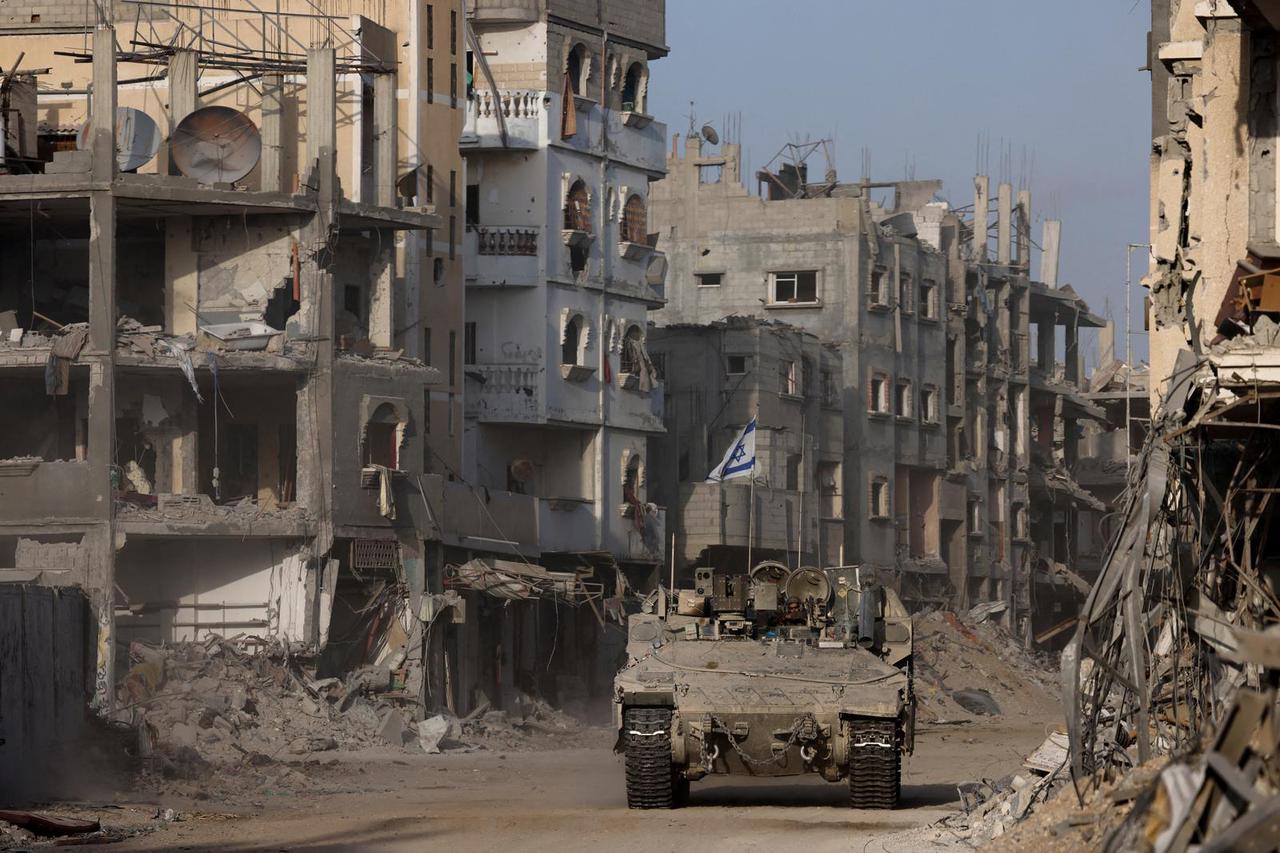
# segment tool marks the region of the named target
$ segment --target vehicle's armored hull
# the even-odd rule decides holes
[[[893,626],[877,652],[845,640],[827,639],[785,626],[751,632],[734,620],[728,629],[742,634],[724,636],[725,622],[681,615],[636,614],[629,622],[629,662],[614,682],[619,748],[627,754],[629,798],[636,808],[677,805],[688,783],[716,773],[768,777],[816,773],[831,781],[849,778],[852,804],[864,807],[893,807],[898,797],[901,755],[912,748],[914,705],[910,673],[910,621],[894,597],[889,611]]]

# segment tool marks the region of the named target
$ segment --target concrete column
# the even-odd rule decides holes
[[[110,27],[98,27],[93,36],[92,85],[92,95],[90,105],[92,168],[95,180],[110,180],[116,171],[115,142],[115,120],[117,83],[114,47],[114,29]]]
[[[108,26],[96,28],[93,38],[92,84],[93,94],[90,109],[92,174],[95,186],[107,186],[89,193],[89,337],[81,359],[88,362],[90,374],[87,451],[89,470],[88,485],[94,496],[100,522],[87,531],[83,541],[89,553],[89,568],[83,583],[95,606],[100,641],[105,641],[105,654],[97,662],[97,685],[107,686],[94,697],[108,710],[114,708],[114,615],[113,602],[115,551],[111,475],[115,446],[114,359],[116,313],[115,262],[116,212],[112,186],[117,169],[115,146],[116,73],[114,29]]]
[[[1064,358],[1064,375],[1067,382],[1078,386],[1080,378],[1080,355],[1078,343],[1078,329],[1074,323],[1069,323],[1064,330],[1065,337]]]
[[[1019,190],[1017,198],[1017,264],[1029,272],[1030,268],[1031,238],[1031,195],[1030,190]]]
[[[997,240],[997,263],[1002,266],[1007,266],[1011,264],[1011,230],[1012,208],[1012,186],[1007,183],[1001,183],[998,188],[998,217]]]
[[[333,203],[335,187],[334,167],[336,160],[336,119],[335,102],[336,90],[335,51],[331,48],[315,48],[307,51],[307,149],[308,161],[318,168],[320,203],[324,205]]]
[[[262,104],[262,120],[261,135],[262,143],[261,166],[261,190],[269,192],[283,191],[282,180],[282,125],[284,104],[283,99],[283,76],[278,74],[270,74],[263,77]]]
[[[396,207],[397,152],[396,147],[397,127],[396,116],[397,112],[395,95],[397,78],[393,72],[374,75],[374,101],[375,171],[376,203],[383,207]]]
[[[1098,333],[1099,363],[1099,368],[1105,368],[1115,360],[1115,322],[1109,319]]]
[[[1037,319],[1037,368],[1047,375],[1052,374],[1055,357],[1055,326],[1052,319]]]
[[[394,320],[394,296],[397,266],[396,261],[397,255],[394,232],[384,230],[380,232],[379,243],[382,249],[378,254],[370,283],[371,287],[369,329],[370,342],[376,347],[388,349],[393,348]]]
[[[1045,220],[1043,229],[1040,281],[1048,287],[1056,288],[1058,284],[1061,226],[1061,222],[1054,220]]]
[[[988,245],[989,211],[989,180],[987,176],[976,176],[974,180],[975,191],[974,214],[974,239],[975,257],[979,263],[986,261]]]
[[[194,51],[178,50],[171,56],[168,68],[170,142],[173,134],[179,123],[197,107],[197,78],[198,68],[197,55]],[[174,175],[181,174],[173,162],[169,151],[168,174]]]
[[[304,334],[316,337],[316,365],[297,397],[298,500],[318,517],[314,549],[317,557],[326,557],[333,544],[333,522],[329,489],[333,479],[333,374],[334,366],[333,277],[327,264],[331,262],[331,252],[309,252],[301,265],[301,307],[298,317]],[[335,51],[331,48],[316,48],[307,51],[307,157],[312,185],[318,187],[318,211],[301,230],[300,245],[321,249],[330,238],[329,225],[336,224],[335,125]]]

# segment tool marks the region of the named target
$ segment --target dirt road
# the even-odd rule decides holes
[[[107,810],[86,810],[109,824],[144,820],[153,827],[156,809],[174,808],[181,819],[100,849],[115,851],[170,850],[205,851],[420,851],[438,843],[453,851],[570,851],[779,850],[904,850],[918,847],[919,832],[908,843],[894,834],[927,825],[955,808],[955,783],[982,777],[995,778],[1017,770],[1024,755],[1042,741],[1047,720],[1023,718],[959,727],[942,727],[920,733],[915,756],[906,763],[902,806],[893,812],[853,811],[847,807],[847,787],[804,778],[765,784],[734,780],[703,781],[693,786],[691,806],[677,811],[635,812],[625,808],[620,759],[610,752],[600,731],[588,747],[555,751],[429,755],[353,753],[337,755],[337,764],[303,767],[315,788],[303,794],[283,794],[269,788],[200,800],[154,797]]]

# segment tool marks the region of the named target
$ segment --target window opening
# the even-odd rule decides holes
[[[632,243],[647,244],[648,240],[647,225],[647,214],[645,201],[639,194],[633,194],[628,199],[624,208],[622,235],[623,241]]]
[[[644,66],[637,61],[629,67],[625,77],[622,94],[622,110],[629,112],[643,112],[644,108],[642,100],[643,94]]]
[[[773,274],[773,302],[794,304],[803,303],[817,303],[817,273],[813,271],[802,271],[800,272],[781,272]]]
[[[592,229],[590,198],[586,185],[583,180],[577,180],[572,184],[566,197],[566,202],[564,212],[564,229],[569,230],[584,231],[590,233]]]
[[[561,365],[577,365],[579,361],[579,356],[583,322],[581,315],[577,315],[570,319],[565,327],[562,342]]]

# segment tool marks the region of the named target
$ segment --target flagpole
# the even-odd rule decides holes
[[[751,470],[749,493],[749,504],[747,556],[747,570],[749,574],[752,567],[752,550],[754,535],[754,517],[755,513],[754,492],[756,479],[754,465]]]

